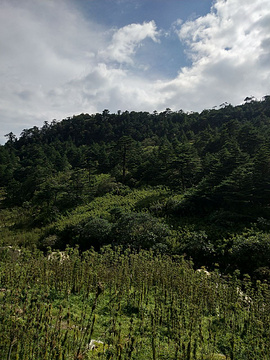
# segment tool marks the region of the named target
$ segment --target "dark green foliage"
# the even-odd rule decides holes
[[[111,211],[110,221],[101,217],[91,217],[84,220],[75,225],[67,224],[62,230],[52,229],[53,233],[57,234],[58,238],[57,242],[52,247],[65,248],[66,243],[72,246],[79,245],[80,250],[86,250],[92,247],[98,250],[103,246],[107,244],[113,244],[115,247],[121,245],[125,248],[132,248],[137,250],[142,249],[151,249],[157,251],[168,252],[167,238],[170,234],[169,228],[154,217],[148,213],[125,213],[119,208],[113,208]],[[43,243],[47,241],[44,239]]]
[[[81,250],[86,250],[92,247],[99,249],[104,245],[109,243],[111,238],[111,234],[112,224],[105,219],[99,218],[90,218],[86,223],[82,224],[76,229],[77,235],[74,236],[72,245],[78,244]]]
[[[251,231],[246,234],[240,235],[233,239],[233,244],[231,250],[231,262],[232,266],[238,268],[243,273],[253,274],[257,270],[264,267],[270,263],[270,235],[266,233],[258,232],[253,232]]]
[[[186,228],[183,232],[179,234],[179,248],[178,252],[185,254],[189,258],[193,259],[197,266],[202,266],[209,263],[210,261],[214,262],[215,253],[214,246],[208,238],[207,234],[203,231],[197,231],[189,232]]]
[[[245,174],[245,164],[254,165],[246,181],[255,182],[249,185],[257,187],[253,200],[262,203],[261,191],[268,182],[260,183],[261,175],[267,175],[267,149],[262,146],[268,142],[269,130],[269,119],[267,115],[267,96],[263,102],[250,102],[238,107],[227,106],[219,110],[206,110],[201,113],[185,114],[181,111],[175,113],[168,109],[162,113],[130,112],[110,114],[108,110],[96,115],[83,114],[58,122],[46,123],[40,130],[36,127],[24,130],[18,140],[13,134],[9,134],[7,144],[0,150],[0,181],[4,186],[12,178],[21,183],[21,197],[16,199],[18,204],[22,203],[23,199],[30,200],[40,183],[40,177],[44,178],[69,169],[86,169],[90,180],[92,174],[101,173],[111,173],[117,180],[132,186],[145,184],[158,185],[163,184],[179,191],[198,186],[203,192],[210,191],[217,186],[213,200],[219,199],[219,186],[225,181],[234,181],[231,177],[239,166]],[[14,191],[12,188],[6,196],[11,202]],[[12,168],[7,168],[7,164],[12,164]]]
[[[98,250],[104,244],[122,245],[126,247],[151,249],[172,254],[185,254],[198,264],[213,267],[215,262],[219,262],[223,270],[233,271],[232,260],[243,271],[254,272],[269,266],[267,257],[255,258],[248,270],[238,259],[238,255],[244,259],[255,245],[250,243],[248,249],[237,246],[233,240],[252,227],[261,244],[265,243],[259,232],[265,234],[269,232],[270,212],[270,149],[269,145],[270,129],[269,95],[261,101],[247,100],[244,105],[234,107],[226,104],[221,108],[186,114],[182,111],[174,112],[169,109],[158,113],[120,111],[113,115],[106,109],[100,114],[82,114],[59,121],[46,122],[42,128],[24,129],[18,139],[13,133],[7,134],[7,143],[0,147],[0,205],[3,209],[1,218],[2,244],[16,243],[36,245],[44,249],[47,237],[54,237],[53,248],[65,248],[66,244],[72,245],[79,244],[81,251],[93,247]],[[6,214],[19,214],[15,220],[6,220]],[[29,240],[24,233],[30,234],[33,229],[33,240]]]
[[[154,217],[147,213],[128,213],[126,214],[122,214],[115,224],[113,229],[112,238],[116,244],[137,249],[153,249],[163,251],[167,251],[166,238],[169,234],[169,230],[165,225],[161,223]]]

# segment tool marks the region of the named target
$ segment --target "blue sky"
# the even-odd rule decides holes
[[[200,16],[205,15],[209,12],[212,2],[211,0],[146,0],[124,0],[120,1],[114,0],[83,0],[78,2],[78,7],[83,8],[89,18],[94,18],[99,23],[109,26],[122,27],[131,23],[140,23],[155,20],[157,26],[166,29],[170,28],[172,23],[181,18],[183,21]]]
[[[79,6],[83,8],[89,18],[95,19],[98,23],[111,28],[121,28],[133,23],[137,23],[141,24],[145,22],[155,21],[157,28],[162,32],[160,42],[156,43],[147,40],[138,50],[137,55],[141,60],[146,59],[151,65],[147,72],[147,76],[175,77],[179,69],[179,65],[184,66],[189,64],[190,62],[184,52],[184,45],[180,42],[176,32],[174,30],[175,24],[180,18],[183,22],[192,19],[205,15],[210,12],[212,0],[195,0],[191,1],[185,0],[127,0],[119,1],[111,0],[97,1],[94,0],[90,1],[83,1],[79,2]]]
[[[4,135],[12,131],[19,136],[23,129],[42,125],[44,121],[59,120],[77,114],[102,112],[104,108],[114,112],[118,110],[141,111],[162,111],[167,108],[174,110],[201,111],[227,102],[234,105],[242,103],[245,96],[254,96],[259,99],[270,93],[270,0],[58,0],[0,0],[0,143],[5,143]]]

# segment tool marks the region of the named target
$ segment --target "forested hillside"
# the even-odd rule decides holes
[[[270,279],[270,208],[270,96],[265,96],[261,102],[248,97],[244,105],[234,107],[225,103],[220,109],[205,110],[200,113],[173,112],[169,109],[160,113],[118,111],[115,115],[106,110],[96,115],[83,114],[59,121],[45,122],[42,128],[35,127],[23,130],[19,138],[12,133],[7,134],[7,143],[0,147],[1,225],[1,245],[37,247],[45,251],[49,247],[63,249],[68,245],[73,246],[77,244],[82,251],[93,247],[97,251],[104,245],[129,247],[133,249],[151,249],[156,253],[164,253],[170,255],[185,255],[187,259],[192,258],[196,266],[205,266],[211,269],[218,263],[223,272],[232,272],[237,269],[257,279]]]
[[[161,113],[127,112],[112,114],[107,110],[95,115],[83,114],[57,122],[45,123],[42,128],[25,129],[18,138],[12,133],[7,134],[7,143],[0,148],[0,358],[10,360],[87,360],[92,359],[121,360],[267,360],[270,356],[270,293],[269,289],[270,273],[270,95],[259,102],[247,97],[245,105],[234,107],[225,103],[220,109],[205,110],[201,113],[173,112],[169,109]]]

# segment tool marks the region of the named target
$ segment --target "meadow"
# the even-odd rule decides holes
[[[258,281],[254,286],[247,275],[240,281],[238,272],[225,277],[221,275],[218,268],[209,274],[205,270],[195,271],[192,263],[179,256],[158,255],[150,251],[134,251],[120,247],[113,250],[110,245],[97,252],[92,249],[81,253],[77,248],[67,248],[65,252],[57,252],[45,254],[40,251],[22,250],[15,256],[10,251],[2,252],[0,266],[0,358],[10,360],[34,360],[117,359],[156,360],[160,359],[183,360],[266,360],[270,358],[270,293],[268,284]]]

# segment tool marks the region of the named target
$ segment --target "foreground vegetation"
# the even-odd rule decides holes
[[[40,252],[21,251],[15,260],[11,257],[11,253],[2,254],[0,269],[0,359],[36,359],[125,359],[220,360],[224,359],[237,360],[270,359],[270,291],[268,285],[257,282],[256,287],[252,286],[249,277],[240,282],[237,273],[224,279],[217,270],[208,275],[205,271],[194,272],[192,264],[177,256],[155,255],[150,251],[135,252],[119,248],[114,251],[109,246],[98,253],[91,249],[80,255],[78,250],[69,248],[67,252],[45,256]],[[97,340],[95,349],[89,350],[91,340]]]

